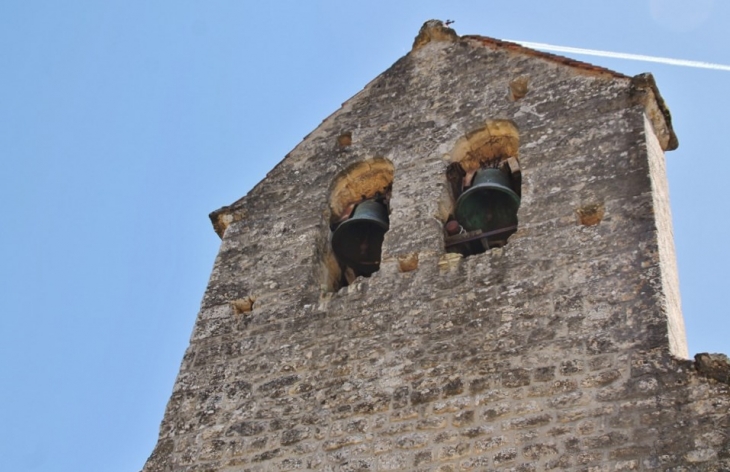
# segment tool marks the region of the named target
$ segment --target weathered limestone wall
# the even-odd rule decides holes
[[[676,263],[670,206],[669,201],[669,192],[664,157],[661,147],[653,132],[650,120],[645,120],[645,128],[647,153],[652,180],[652,188],[654,212],[657,230],[657,240],[662,278],[662,287],[664,294],[665,311],[667,316],[669,330],[668,334],[670,351],[678,357],[685,358],[689,356],[681,308],[678,274]]]
[[[576,68],[446,35],[446,41],[426,41],[343,105],[284,159],[248,196],[213,216],[224,239],[161,429],[160,440],[144,471],[400,470],[411,471],[504,470],[730,470],[730,394],[728,384],[700,376],[692,363],[673,357],[683,346],[676,286],[665,287],[672,278],[666,228],[657,224],[658,200],[652,195],[652,182],[662,184],[662,154],[631,79],[595,70]],[[513,121],[519,133],[519,155],[523,178],[519,228],[504,248],[458,260],[444,255],[442,208],[450,205],[445,172],[455,145],[462,137],[496,119]],[[395,165],[390,220],[380,271],[332,293],[326,284],[331,183],[351,164],[383,156]],[[602,208],[600,224],[580,225],[580,209]],[[514,78],[527,78],[527,94],[516,100],[509,87]],[[398,260],[418,255],[418,268],[402,273]],[[352,143],[343,147],[337,137],[350,131]]]

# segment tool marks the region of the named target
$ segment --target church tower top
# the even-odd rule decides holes
[[[730,445],[726,432],[730,419],[730,391],[720,357],[704,358],[702,370],[688,360],[675,266],[664,152],[677,146],[668,111],[650,75],[629,76],[487,37],[459,36],[440,21],[428,21],[417,36],[412,50],[321,123],[242,199],[210,214],[222,243],[161,428],[159,442],[143,471],[397,470],[408,471],[493,470],[724,470],[730,468]]]

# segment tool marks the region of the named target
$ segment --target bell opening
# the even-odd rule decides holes
[[[447,170],[447,175],[461,175],[460,179],[452,183],[451,187],[454,194],[455,208],[445,224],[445,251],[460,253],[466,257],[471,255],[483,253],[492,248],[504,246],[511,235],[515,233],[518,223],[517,214],[521,201],[519,183],[519,175],[515,176],[516,159],[510,158],[515,160],[512,164],[505,160],[493,167],[480,169],[472,176],[470,186],[463,185],[467,178],[466,171]]]
[[[353,282],[358,276],[369,277],[380,268],[381,252],[385,234],[389,228],[388,206],[385,198],[362,201],[354,208],[349,218],[338,224],[333,230],[331,237],[331,245],[334,253],[342,269],[342,275],[341,286],[346,286]]]

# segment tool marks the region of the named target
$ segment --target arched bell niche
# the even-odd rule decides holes
[[[328,260],[328,285],[332,290],[336,290],[353,282],[358,276],[369,277],[379,269],[383,239],[389,227],[390,200],[394,171],[394,166],[388,159],[377,157],[355,163],[344,170],[333,180],[329,194],[329,224],[330,230]]]
[[[510,120],[490,120],[482,127],[467,134],[458,140],[450,156],[451,162],[447,168],[446,175],[451,192],[452,209],[444,225],[444,242],[446,251],[460,253],[465,256],[482,253],[494,247],[502,247],[518,227],[517,214],[521,200],[521,175],[518,158],[519,134],[516,125]]]

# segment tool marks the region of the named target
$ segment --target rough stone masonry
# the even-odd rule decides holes
[[[704,354],[688,361],[677,281],[663,152],[677,147],[670,116],[650,74],[630,78],[608,70],[484,37],[460,36],[436,20],[423,26],[411,52],[374,80],[315,129],[244,198],[210,215],[223,242],[161,426],[159,441],[143,471],[207,472],[312,470],[333,471],[462,471],[623,470],[730,471],[730,388],[727,356]],[[454,213],[455,197],[448,170],[457,167],[466,180],[479,166],[508,164],[519,185],[518,228],[504,246],[469,255],[447,251],[445,226]],[[347,217],[357,200],[386,194],[390,214],[378,271],[368,278],[345,274],[330,246],[332,224]]]

